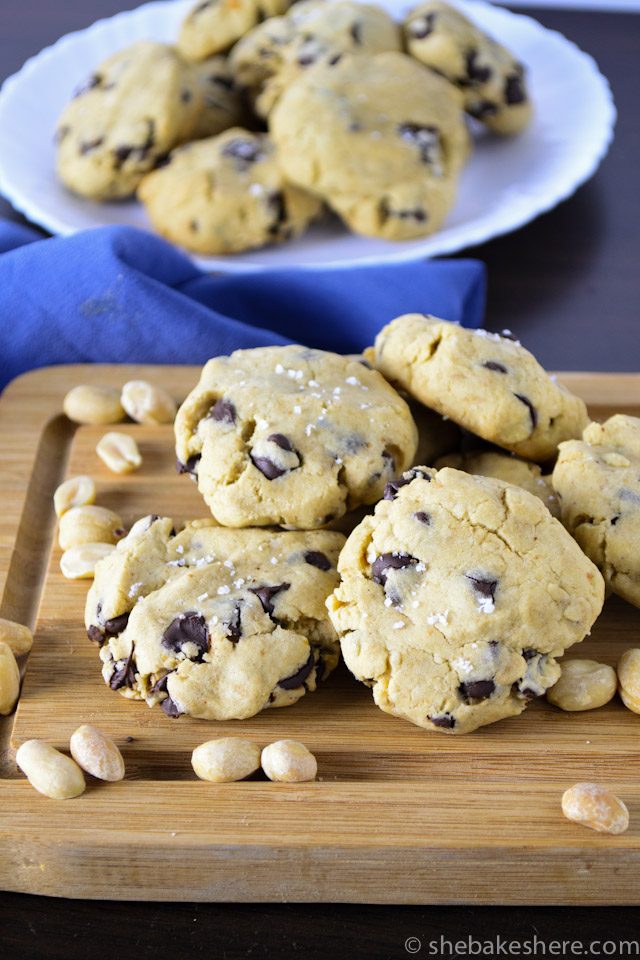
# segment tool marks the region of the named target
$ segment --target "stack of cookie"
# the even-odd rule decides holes
[[[619,555],[633,530],[640,490],[629,450],[639,442],[624,419],[589,428],[585,404],[556,383],[518,342],[482,330],[473,332],[430,316],[408,315],[383,328],[366,357],[346,357],[298,346],[253,349],[210,360],[176,416],[175,429],[178,470],[195,481],[211,512],[211,519],[192,522],[177,532],[171,519],[152,516],[141,520],[98,567],[85,612],[89,636],[99,642],[105,681],[125,695],[160,705],[169,716],[185,714],[208,719],[245,718],[269,706],[287,706],[314,689],[336,665],[340,646],[348,669],[370,688],[380,708],[428,729],[459,733],[523,712],[529,699],[542,695],[559,677],[558,657],[588,634],[604,601],[604,581],[598,569],[554,515],[560,510],[582,545],[622,593],[627,583],[619,566],[612,573],[613,524],[620,527]],[[576,461],[580,470],[626,471],[619,490],[611,478],[611,522],[589,540],[583,515],[592,491],[582,482],[583,505],[562,490],[564,475]],[[491,449],[450,454],[463,430],[466,446],[483,442]],[[561,449],[552,484],[544,469]],[[588,442],[599,452],[590,461],[583,448]]]
[[[381,8],[348,0],[303,0],[290,8],[288,0],[219,0],[196,4],[183,23],[176,47],[144,40],[102,62],[65,109],[58,123],[58,175],[78,195],[102,202],[137,194],[157,231],[186,249],[205,254],[231,253],[289,239],[302,233],[327,205],[350,229],[367,236],[404,241],[437,231],[454,203],[459,176],[468,158],[471,143],[464,112],[498,134],[516,134],[527,124],[531,112],[522,65],[505,49],[453,8],[439,1],[421,4],[398,25]]]

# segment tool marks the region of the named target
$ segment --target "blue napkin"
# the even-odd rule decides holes
[[[29,228],[0,221],[0,388],[20,372],[50,364],[99,362],[108,363],[200,364],[212,356],[243,348],[296,342],[338,352],[356,352],[371,344],[378,330],[395,316],[408,312],[427,312],[474,328],[482,323],[485,294],[484,264],[472,260],[426,261],[340,269],[282,269],[238,275],[208,276],[167,242],[153,235],[128,227],[102,227],[64,238],[39,239]]]

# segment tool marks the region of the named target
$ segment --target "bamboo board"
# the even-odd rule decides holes
[[[93,450],[105,428],[75,427],[61,414],[62,396],[76,382],[120,383],[137,376],[163,384],[180,400],[197,380],[195,367],[80,367],[56,367],[25,375],[9,386],[0,403],[0,615],[36,626],[18,711],[0,724],[0,888],[56,896],[109,899],[509,904],[640,904],[640,720],[617,700],[593,713],[567,715],[540,701],[522,715],[461,738],[429,733],[377,710],[367,689],[355,682],[342,665],[320,691],[285,709],[267,711],[245,722],[209,723],[184,717],[176,721],[109,691],[101,680],[95,646],[86,639],[82,620],[87,583],[70,583],[60,575],[51,495],[63,477],[86,472],[96,477],[99,503],[116,509],[127,523],[149,511],[181,518],[207,515],[194,485],[175,474],[171,427],[125,426],[138,440],[145,463],[139,472],[123,479],[107,472]],[[15,768],[15,748],[26,739],[39,736],[66,750],[71,732],[82,722],[96,723],[118,742],[126,759],[127,777],[121,784],[90,784],[82,797],[65,803],[38,796]],[[245,735],[263,744],[282,737],[302,739],[319,757],[319,781],[305,785],[280,785],[258,779],[219,786],[196,780],[189,754],[199,742],[221,735]],[[630,806],[631,829],[620,837],[601,836],[568,823],[559,812],[564,788],[583,778],[610,784]],[[588,401],[595,419],[619,410],[640,415],[640,375],[568,374],[560,378]],[[613,597],[579,653],[613,664],[624,648],[639,643],[640,612]]]

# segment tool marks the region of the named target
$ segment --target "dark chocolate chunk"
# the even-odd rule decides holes
[[[267,200],[268,206],[273,213],[274,219],[267,231],[272,235],[277,235],[280,231],[283,225],[287,223],[288,217],[284,193],[281,191],[274,191],[269,194]]]
[[[352,39],[355,45],[362,45],[362,25],[358,20],[351,25],[349,32]]]
[[[280,467],[267,457],[256,456],[252,453],[250,458],[255,467],[269,480],[274,480],[282,476],[288,472],[287,468]]]
[[[187,644],[194,644],[198,651],[197,656],[189,658],[198,662],[202,661],[204,653],[209,650],[210,642],[209,632],[204,617],[193,611],[177,616],[164,631],[161,644],[164,648],[176,653],[183,652],[183,646]]]
[[[219,398],[209,411],[206,417],[216,421],[231,424],[235,424],[237,414],[235,406],[231,401],[224,398]]]
[[[155,682],[151,688],[150,693],[153,695],[163,692],[167,692],[167,683],[169,675],[175,671],[168,671]]]
[[[105,621],[104,627],[105,633],[109,636],[116,636],[123,632],[127,625],[130,615],[130,611],[123,614]]]
[[[620,515],[617,515],[613,517],[610,522],[612,526],[615,526],[619,520],[620,519]]]
[[[527,662],[531,660],[540,655],[539,651],[533,648],[527,648],[522,651],[522,656]]]
[[[305,562],[323,571],[328,571],[332,566],[328,557],[323,552],[309,550],[303,554]]]
[[[489,360],[483,362],[482,366],[490,370],[495,372],[499,372],[503,374],[507,374],[508,372],[507,368],[502,364],[496,361]]]
[[[462,697],[467,701],[481,701],[489,698],[495,692],[495,682],[490,679],[485,680],[480,680],[465,682],[461,683],[458,689]]]
[[[513,105],[523,103],[527,99],[521,75],[515,74],[507,77],[505,84],[505,100],[508,105]]]
[[[196,219],[192,219],[189,224],[189,227],[190,231],[194,233],[198,232],[199,228],[199,221]]]
[[[454,717],[449,713],[445,713],[440,715],[428,716],[428,719],[437,727],[445,729],[454,729],[456,721]]]
[[[177,472],[181,474],[185,473],[195,475],[196,473],[196,468],[197,464],[201,458],[201,454],[196,454],[190,457],[189,457],[186,463],[182,463],[180,460],[176,460],[176,466]]]
[[[220,86],[225,89],[230,91],[234,90],[235,86],[234,80],[230,77],[222,75],[215,74],[208,77],[210,83]]]
[[[242,636],[241,611],[241,605],[237,604],[229,621],[228,620],[226,638],[236,644]]]
[[[54,143],[59,144],[67,137],[71,130],[71,127],[68,125],[61,125],[56,131],[54,137]]]
[[[155,143],[155,120],[147,119],[147,136],[145,142],[140,145],[121,145],[114,150],[115,168],[120,169],[125,162],[130,158],[136,159],[144,162]]]
[[[467,52],[466,61],[467,78],[473,83],[485,83],[492,77],[492,71],[490,67],[478,65],[476,61],[478,56],[478,50],[471,50]]]
[[[274,443],[280,448],[286,451],[290,452],[294,451],[290,441],[287,437],[279,433],[275,433],[268,436],[267,440]]]
[[[376,558],[372,565],[372,579],[376,582],[384,586],[388,575],[388,571],[392,569],[397,570],[419,563],[417,558],[401,552],[385,553]]]
[[[479,120],[495,115],[497,112],[497,105],[487,100],[484,100],[472,105],[467,105],[466,110],[470,115]]]
[[[281,592],[287,591],[290,587],[290,583],[286,582],[277,585],[264,585],[254,588],[250,588],[250,592],[255,594],[259,599],[264,611],[273,619],[274,607],[272,600],[275,596]]]
[[[431,525],[431,516],[427,513],[423,511],[419,511],[414,514],[414,518],[423,524],[427,526]]]
[[[434,150],[439,152],[440,138],[438,129],[433,126],[422,125],[411,122],[399,124],[397,128],[398,132],[402,138],[418,148],[421,161],[426,164],[431,164],[434,160]]]
[[[73,94],[73,99],[78,98],[90,90],[100,86],[102,79],[101,75],[94,73],[87,78],[87,80],[76,89]]]
[[[385,487],[383,498],[387,500],[394,500],[400,488],[410,483],[415,479],[420,478],[424,479],[430,482],[430,476],[424,471],[417,468],[413,468],[405,473],[399,478],[389,482]]]
[[[333,66],[338,64],[342,59],[342,53],[336,53],[329,58],[327,62],[329,66]]]
[[[101,146],[104,142],[104,137],[100,137],[90,141],[81,143],[80,148],[80,154],[85,155],[91,152]]]
[[[431,13],[424,16],[418,17],[410,21],[408,25],[408,31],[412,38],[420,40],[425,38],[432,33],[435,17],[435,13]]]
[[[90,625],[87,629],[87,635],[90,641],[102,644],[106,639],[102,631],[99,626],[95,625]]]
[[[117,690],[125,686],[132,688],[135,681],[136,665],[134,658],[135,643],[132,643],[131,650],[129,655],[123,667],[114,671],[109,681],[110,689]]]
[[[483,576],[476,574],[466,573],[466,578],[471,581],[475,593],[483,600],[490,600],[493,602],[495,598],[495,592],[498,584],[498,580],[489,576]]]
[[[314,655],[311,651],[307,660],[300,669],[290,676],[286,678],[279,680],[278,684],[281,688],[289,690],[294,689],[302,685],[309,675],[314,666]]]
[[[533,404],[526,396],[519,394],[514,394],[515,397],[528,408],[533,431],[537,426],[538,421],[537,412]]]
[[[260,143],[256,140],[243,137],[236,137],[225,145],[222,151],[222,155],[232,158],[235,162],[236,168],[240,171],[245,171],[253,164],[265,158],[265,153]]]
[[[395,458],[389,450],[385,449],[381,453],[384,463],[383,469],[389,470],[392,472],[394,472],[396,468],[396,463]]]
[[[180,96],[181,102],[185,103],[189,103],[192,99],[192,95],[191,91],[187,90],[183,90]]]
[[[162,701],[160,705],[162,709],[169,718],[176,718],[183,714],[177,705],[171,698],[169,695],[167,698]]]

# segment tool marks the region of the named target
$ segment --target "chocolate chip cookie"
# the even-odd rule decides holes
[[[204,0],[194,5],[182,23],[178,41],[179,52],[188,60],[199,61],[228,49],[251,28],[266,18],[281,14],[289,7],[291,0]]]
[[[193,475],[215,519],[223,525],[237,527],[275,524],[307,529],[323,526],[358,505],[374,503],[380,498],[386,483],[412,464],[417,442],[416,428],[406,403],[380,374],[347,357],[295,345],[244,350],[210,360],[203,369],[200,381],[181,406],[175,422],[176,451],[180,469]]]
[[[469,330],[435,317],[418,314],[408,314],[395,319],[381,331],[375,341],[374,364],[383,374],[426,405],[449,417],[461,426],[486,440],[528,459],[542,462],[553,457],[560,442],[579,436],[589,420],[584,401],[570,393],[545,372],[532,355],[518,343],[506,337],[483,330]]]
[[[133,45],[105,60],[79,89],[60,117],[57,128],[57,172],[67,187],[79,195],[99,201],[131,196],[144,175],[177,144],[194,135],[202,109],[203,93],[196,73],[166,44],[143,41]]]
[[[282,91],[301,74],[320,62],[335,64],[344,54],[349,52],[374,53],[401,49],[400,28],[380,7],[344,0],[338,0],[329,4],[320,0],[304,0],[293,5],[285,16],[271,18],[258,25],[237,43],[230,55],[230,64],[239,85],[247,92],[257,114],[266,118]]]
[[[107,559],[99,563],[86,606],[87,635],[99,644],[103,677],[108,686],[129,698],[145,700],[149,706],[159,705],[170,718],[185,714],[204,719],[219,720],[248,718],[266,707],[288,706],[316,687],[336,666],[339,650],[336,635],[326,616],[325,599],[338,582],[336,562],[345,538],[338,533],[325,531],[304,533],[250,530],[232,531],[202,521],[191,523],[176,535],[170,518],[147,517],[138,522]]]
[[[464,94],[465,111],[498,134],[514,134],[520,132],[528,123],[531,117],[531,103],[527,92],[524,66],[503,46],[485,33],[459,11],[440,0],[432,0],[419,5],[410,12],[403,24],[405,43],[410,54],[454,84]]]
[[[278,165],[276,151],[268,135],[233,127],[218,136],[183,145],[171,153],[166,164],[145,177],[137,192],[155,229],[170,240],[192,251],[207,254],[226,254],[286,241],[300,234],[320,211],[321,201],[285,181]]]
[[[437,460],[434,465],[436,469],[451,467],[475,475],[491,477],[519,486],[540,499],[554,517],[559,518],[560,514],[559,496],[553,489],[550,475],[543,475],[541,467],[536,464],[511,455],[492,451],[473,451],[471,452],[450,454]]]
[[[640,542],[640,419],[618,413],[602,424],[593,422],[584,430],[583,439],[562,443],[552,478],[554,487],[561,497],[563,522],[585,552],[600,569],[609,589],[636,606],[640,606],[640,555],[637,547]]]
[[[459,174],[468,156],[469,141],[461,109],[460,95],[452,85],[402,53],[390,52],[370,56],[345,55],[335,63],[321,63],[286,87],[270,115],[270,131],[278,149],[283,172],[291,181],[323,198],[355,232],[398,241],[428,235],[440,226],[453,203]]]
[[[193,68],[201,85],[202,102],[196,126],[192,134],[193,140],[216,135],[232,127],[241,126],[246,119],[247,111],[241,93],[236,84],[226,57],[214,56],[200,63],[195,64]]]
[[[449,733],[465,733],[523,711],[529,699],[543,694],[561,675],[556,658],[585,637],[601,609],[605,593],[602,577],[558,521],[552,518],[540,500],[525,491],[491,478],[473,476],[451,469],[414,468],[386,488],[385,497],[349,537],[337,565],[343,581],[328,600],[329,615],[340,637],[344,660],[354,676],[373,688],[374,701],[381,709],[426,728]]]

